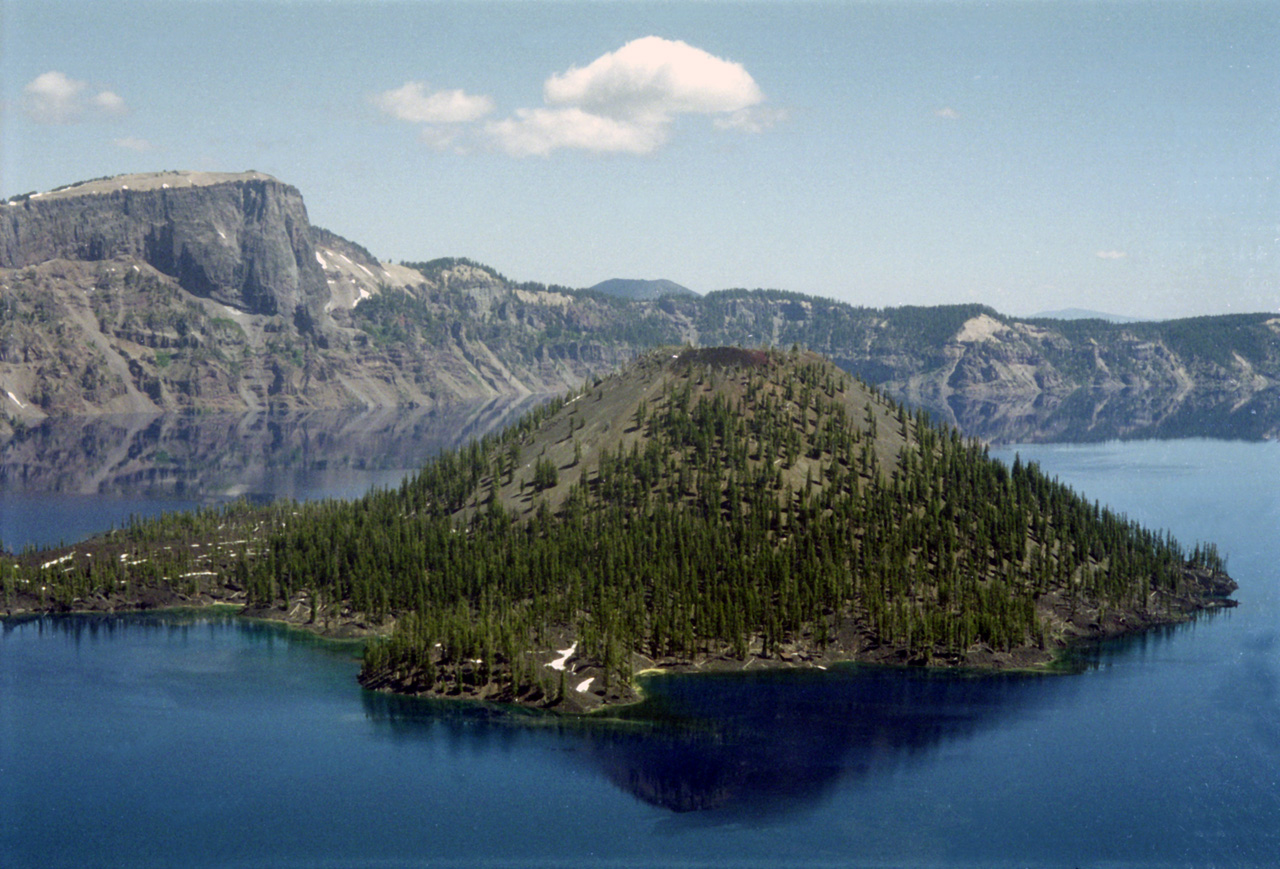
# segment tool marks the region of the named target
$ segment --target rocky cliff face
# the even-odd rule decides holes
[[[280,315],[310,327],[328,299],[328,288],[315,254],[305,207],[299,191],[264,174],[166,173],[123,176],[75,185],[45,194],[35,194],[0,206],[0,268],[21,268],[57,259],[92,262],[123,258],[136,259],[175,279],[186,291],[251,314]]]
[[[737,290],[635,301],[531,283],[515,284],[481,263],[451,258],[413,264],[382,263],[361,246],[309,224],[299,191],[262,174],[157,173],[99,180],[0,203],[0,429],[50,416],[192,410],[225,412],[353,407],[438,407],[456,402],[563,391],[611,371],[650,347],[675,344],[810,347],[891,394],[977,436],[994,441],[1092,440],[1145,436],[1279,437],[1280,433],[1280,318],[1265,313],[1158,323],[1018,320],[979,305],[872,309],[786,292]]]
[[[1100,321],[1018,320],[977,304],[927,308],[865,309],[829,300],[771,291],[729,291],[695,301],[665,300],[674,315],[690,325],[695,342],[789,345],[799,343],[826,354],[897,399],[927,409],[936,419],[956,425],[970,435],[997,442],[1082,441],[1140,437],[1188,437],[1271,438],[1280,436],[1280,317],[1256,314],[1119,324]]]
[[[310,225],[298,190],[259,174],[159,173],[101,179],[0,203],[0,433],[51,416],[169,411],[255,412],[347,407],[439,407],[460,402],[563,391],[632,357],[631,344],[561,334],[565,320],[601,322],[591,311],[568,310],[564,295],[518,289],[488,268],[465,261],[439,261],[426,271],[377,261],[364,247]]]
[[[386,289],[353,309],[334,308],[319,333],[304,332],[285,316],[248,313],[189,293],[172,278],[130,257],[94,262],[58,259],[19,269],[0,269],[0,436],[15,425],[31,425],[47,417],[173,411],[246,412],[385,407],[437,408],[461,402],[564,391],[631,358],[635,345],[604,336],[610,311],[573,308],[558,294],[517,291],[503,284],[499,308],[485,315],[469,289],[447,288],[418,274],[418,283],[406,289]],[[478,289],[487,297],[495,287]]]

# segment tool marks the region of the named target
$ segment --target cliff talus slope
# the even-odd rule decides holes
[[[427,271],[380,262],[360,246],[310,224],[299,191],[268,176],[252,173],[158,173],[102,179],[0,202],[0,409],[10,421],[30,422],[47,416],[190,410],[247,411],[349,407],[440,406],[458,402],[561,391],[629,359],[632,352],[592,340],[559,341],[566,319],[584,323],[601,319],[579,309],[567,314],[562,295],[514,287],[484,267],[458,260],[432,264]]]

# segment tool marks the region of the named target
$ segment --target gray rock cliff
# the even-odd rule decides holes
[[[285,316],[309,327],[329,299],[325,277],[315,256],[306,209],[298,190],[269,176],[252,173],[156,173],[113,177],[11,200],[0,207],[0,268],[19,268],[58,259],[93,262],[128,257],[144,261],[194,295],[208,298],[248,313]]]
[[[890,394],[974,435],[991,441],[1097,440],[1122,437],[1280,438],[1280,317],[1270,312],[1139,323],[1012,318],[980,305],[872,309],[778,290],[730,290],[638,300],[508,279],[486,265],[452,256],[419,263],[383,263],[358,244],[310,224],[299,191],[264,174],[165,173],[101,179],[0,201],[0,433],[47,417],[167,411],[233,412],[388,407],[436,408],[462,402],[563,391],[615,369],[649,347],[677,345],[807,346]]]

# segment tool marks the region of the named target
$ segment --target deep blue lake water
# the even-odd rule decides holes
[[[1068,676],[968,676],[873,669],[654,679],[647,719],[607,725],[497,714],[481,708],[375,695],[356,686],[356,650],[273,627],[208,613],[42,619],[5,623],[0,634],[0,866],[775,866],[1145,867],[1274,866],[1280,859],[1280,444],[1172,441],[1017,448],[1083,493],[1185,541],[1214,540],[1228,554],[1240,607],[1178,628],[1096,649],[1085,672]]]

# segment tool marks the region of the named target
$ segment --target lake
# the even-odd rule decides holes
[[[1084,672],[1066,676],[936,674],[871,668],[651,679],[648,708],[616,723],[583,722],[363,692],[355,682],[357,650],[279,628],[210,612],[10,620],[0,634],[0,865],[9,866],[829,866],[1085,867],[1274,866],[1280,851],[1280,444],[1180,440],[996,449],[992,454],[1011,462],[1015,450],[1083,493],[1185,541],[1217,541],[1239,586],[1239,607],[1183,626],[1083,651]]]
[[[395,486],[433,454],[499,428],[548,397],[531,395],[452,405],[432,410],[374,409],[314,411],[282,414],[140,414],[48,419],[0,441],[0,541],[12,552],[29,544],[42,547],[75,542],[91,534],[126,524],[131,517],[226,503],[239,498],[260,502],[276,498],[355,498],[375,486]]]

